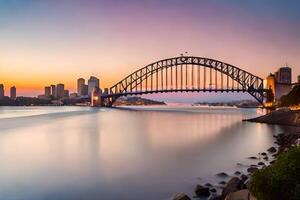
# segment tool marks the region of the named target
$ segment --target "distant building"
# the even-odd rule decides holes
[[[87,96],[88,94],[88,85],[84,84],[85,85],[81,85],[81,95],[79,96]]]
[[[109,94],[109,89],[107,88],[104,89],[104,94],[107,94],[105,95]]]
[[[14,86],[10,88],[10,98],[12,99],[16,99],[16,87]]]
[[[300,75],[298,75],[298,84],[300,84]]]
[[[64,90],[63,95],[64,98],[69,98],[69,90]]]
[[[54,85],[49,86],[51,87],[51,95],[54,97],[56,97],[56,86]]]
[[[99,79],[93,76],[92,75],[88,81],[88,95],[91,96],[92,92],[95,87],[98,88],[100,88],[99,81]]]
[[[51,87],[47,86],[45,88],[44,94],[47,98],[48,97],[51,95]]]
[[[83,95],[82,92],[83,85],[85,85],[85,80],[83,78],[79,78],[77,81],[77,92],[79,96],[82,96]]]
[[[276,72],[275,73],[275,78],[277,83],[286,84],[291,84],[292,82],[292,71],[290,67],[282,67]]]
[[[4,85],[2,84],[0,84],[0,99],[4,98],[5,93],[4,90]]]
[[[63,98],[64,96],[64,84],[57,84],[56,89],[56,97],[59,98]]]

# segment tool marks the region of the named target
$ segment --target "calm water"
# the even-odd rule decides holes
[[[76,200],[83,199],[87,200],[102,199],[106,200],[169,199],[175,192],[185,192],[191,195],[194,187],[197,183],[209,181],[214,183],[220,181],[213,174],[224,171],[230,174],[237,170],[243,170],[235,163],[239,162],[248,163],[247,157],[266,150],[273,142],[272,134],[282,132],[283,128],[269,125],[241,122],[244,118],[251,117],[261,114],[260,110],[252,109],[220,108],[203,108],[187,106],[167,106],[163,107],[148,107],[125,109],[95,109],[84,107],[0,107],[0,200],[40,200],[44,199],[67,200]]]

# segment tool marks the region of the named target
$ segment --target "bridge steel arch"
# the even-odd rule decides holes
[[[170,92],[247,92],[256,99],[259,103],[263,104],[264,100],[264,96],[263,79],[242,69],[220,61],[208,58],[189,56],[182,56],[160,60],[150,64],[132,73],[111,87],[108,94],[103,94],[101,97],[103,106],[112,106],[116,99],[122,96]]]

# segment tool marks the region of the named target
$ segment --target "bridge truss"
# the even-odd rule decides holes
[[[264,100],[264,94],[263,79],[237,67],[217,60],[207,58],[188,56],[181,56],[158,61],[148,65],[134,72],[115,84],[109,89],[109,93],[101,95],[102,104],[106,106],[112,106],[116,99],[122,96],[172,92],[247,92],[256,99],[259,103],[263,104]]]

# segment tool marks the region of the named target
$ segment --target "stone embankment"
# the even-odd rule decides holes
[[[217,184],[207,183],[203,185],[197,185],[195,189],[195,198],[205,199],[212,200],[256,200],[255,196],[252,196],[248,189],[250,185],[251,179],[251,174],[258,170],[269,166],[276,162],[277,157],[282,153],[288,150],[292,146],[296,145],[300,145],[300,131],[294,131],[296,132],[283,133],[279,135],[274,136],[277,145],[269,148],[264,152],[259,153],[258,155],[247,158],[254,163],[250,165],[239,163],[236,164],[246,168],[247,173],[243,173],[240,171],[236,171],[233,175],[229,175],[224,172],[222,172],[215,175],[225,180]],[[272,122],[280,122],[280,124],[299,125],[299,120],[300,112],[289,111],[285,110],[280,110],[267,115],[267,117],[260,117],[260,122],[268,123],[272,118]],[[183,193],[179,193],[173,197],[173,200],[192,200],[189,196]]]
[[[296,126],[300,126],[300,110],[291,110],[287,108],[283,108],[285,109],[281,109],[274,111],[273,111],[267,114],[256,118],[244,120],[244,121],[255,122],[264,123],[281,125]]]

